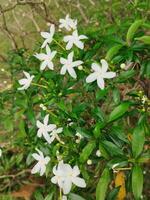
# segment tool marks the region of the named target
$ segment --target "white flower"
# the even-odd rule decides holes
[[[66,19],[60,19],[59,22],[60,23],[59,28],[64,28],[69,31],[73,30],[71,29],[75,30],[77,27],[77,20],[74,20],[69,17],[69,14],[67,14],[65,18]]]
[[[60,128],[56,128],[50,133],[50,137],[49,144],[52,143],[56,138],[59,142],[63,143],[60,139],[58,135],[60,133],[64,130],[63,129],[61,126]]]
[[[99,157],[101,156],[101,154],[100,150],[97,150],[96,152],[96,156]]]
[[[31,171],[32,174],[38,173],[39,171],[41,177],[45,172],[46,170],[46,166],[50,160],[50,157],[46,156],[47,157],[44,157],[43,152],[39,151],[41,150],[36,149],[36,151],[39,153],[34,153],[31,155],[35,158],[34,159],[38,161],[38,162],[33,168]]]
[[[67,200],[67,196],[63,195],[62,198],[62,200]]]
[[[0,158],[2,155],[2,150],[0,148]]]
[[[76,73],[74,69],[74,67],[76,67],[82,64],[83,62],[80,60],[74,61],[73,63],[73,57],[74,53],[72,52],[68,55],[67,59],[61,57],[60,59],[60,63],[64,65],[62,67],[60,73],[60,74],[64,75],[68,70],[68,74],[69,73],[71,77],[75,78],[77,77]]]
[[[67,42],[66,49],[66,50],[70,50],[73,46],[73,44],[77,46],[78,48],[83,49],[84,47],[84,43],[81,41],[79,40],[86,39],[88,38],[84,35],[78,35],[78,33],[76,29],[72,34],[73,35],[69,35],[65,36],[63,40],[65,41],[63,42]]]
[[[54,66],[52,60],[55,56],[57,52],[58,51],[51,51],[51,50],[47,44],[46,49],[46,54],[42,53],[39,54],[35,54],[35,57],[41,61],[42,61],[40,68],[41,71],[45,69],[47,67],[52,70],[54,69]]]
[[[53,23],[50,27],[50,32],[41,32],[41,35],[45,40],[42,45],[41,48],[47,47],[46,46],[46,45],[51,43],[52,42],[55,31],[55,27]]]
[[[56,127],[56,125],[54,124],[48,124],[49,117],[48,113],[45,117],[43,122],[45,123],[41,123],[38,119],[36,124],[38,128],[37,136],[41,138],[43,136],[46,141],[50,144],[51,142],[51,138],[49,134],[47,133],[53,131]]]
[[[25,89],[29,88],[30,85],[34,77],[34,75],[30,76],[31,75],[27,72],[23,71],[24,74],[26,78],[24,78],[18,81],[20,85],[21,85],[23,86],[17,89],[19,90],[27,90]]]
[[[107,72],[108,66],[108,64],[106,60],[102,59],[101,61],[101,65],[97,64],[98,63],[93,63],[92,66],[91,66],[94,72],[89,75],[86,79],[86,82],[89,83],[93,82],[93,81],[97,80],[97,83],[99,88],[104,89],[104,78],[110,79],[115,77],[116,75],[116,73],[114,72]]]
[[[70,192],[72,185],[73,184],[74,184],[79,187],[83,188],[86,187],[86,184],[83,178],[78,177],[80,173],[78,166],[74,166],[73,168],[68,164],[64,164],[63,161],[60,161],[58,165],[59,166],[54,166],[53,171],[53,172],[55,176],[53,178],[52,176],[51,182],[55,184],[59,184],[57,185],[62,189],[64,194],[68,194]]]

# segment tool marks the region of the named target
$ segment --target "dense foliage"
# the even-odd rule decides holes
[[[136,1],[129,7],[131,14],[130,18],[126,16],[122,19],[117,17],[112,19],[112,23],[107,24],[107,19],[99,13],[96,14],[99,23],[95,25],[83,28],[78,21],[78,32],[87,36],[88,39],[84,39],[84,50],[73,46],[74,56],[74,61],[79,60],[84,62],[75,69],[78,78],[75,79],[68,74],[62,75],[60,71],[62,67],[60,63],[60,57],[66,58],[71,51],[65,50],[66,44],[63,40],[64,35],[69,35],[66,31],[58,31],[58,26],[51,44],[48,44],[52,51],[56,50],[57,54],[53,60],[54,64],[54,70],[46,69],[40,71],[40,61],[35,56],[36,52],[45,53],[45,48],[41,49],[42,41],[38,41],[32,53],[25,49],[21,49],[9,52],[8,59],[13,85],[0,93],[0,99],[1,119],[4,129],[11,133],[8,138],[4,138],[1,144],[2,154],[0,158],[0,177],[1,191],[7,193],[17,190],[23,184],[23,179],[27,180],[27,184],[34,183],[40,186],[33,194],[33,199],[40,200],[61,199],[62,195],[57,186],[50,181],[53,176],[53,168],[61,160],[73,166],[78,165],[82,176],[86,183],[86,188],[78,188],[74,186],[68,196],[69,200],[91,200],[136,199],[148,199],[146,183],[146,176],[143,171],[147,171],[147,165],[150,156],[149,147],[149,133],[150,129],[149,125],[150,97],[150,57],[149,59],[150,42],[148,17],[143,15],[143,10],[147,10],[148,2],[144,1],[141,4]],[[109,79],[105,79],[105,86],[102,90],[95,82],[87,84],[86,79],[91,72],[91,67],[92,63],[100,63],[100,59],[105,59],[108,63],[109,67],[109,71],[116,73],[116,77]],[[59,135],[59,139],[48,144],[43,137],[37,137],[37,121],[42,122],[47,114],[49,114],[49,123],[54,124],[58,127],[63,127],[63,131]],[[44,155],[51,158],[46,167],[46,173],[40,179],[38,174],[34,176],[29,174],[35,163],[35,160],[32,155],[39,148]],[[34,76],[29,88],[25,90],[17,90],[20,86],[18,82],[22,77],[23,70]],[[118,5],[116,2],[113,9],[118,11]],[[145,186],[143,190],[143,181]]]

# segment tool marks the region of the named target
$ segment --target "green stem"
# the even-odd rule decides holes
[[[61,187],[59,191],[60,193],[59,194],[60,200],[62,200],[62,194]]]
[[[47,87],[43,85],[35,83],[30,83],[33,85],[38,86],[42,88],[46,88],[47,90]]]
[[[53,39],[53,41],[65,51],[65,49],[57,40]]]

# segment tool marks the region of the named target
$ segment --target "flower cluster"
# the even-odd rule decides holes
[[[83,178],[78,177],[80,173],[78,166],[74,166],[73,169],[69,164],[65,164],[62,160],[53,168],[54,177],[51,179],[52,183],[53,183],[58,185],[65,195],[69,193],[73,183],[77,186],[83,188],[87,186]],[[41,49],[45,49],[45,53],[37,53],[34,55],[37,59],[41,61],[40,68],[41,71],[45,70],[47,66],[47,68],[53,71],[55,67],[53,61],[53,60],[57,53],[57,50],[52,50],[49,46],[52,42],[56,42],[60,47],[61,45],[54,39],[55,31],[55,26],[51,24],[49,32],[41,32],[41,36],[44,38],[44,42],[42,44]],[[83,40],[88,38],[84,35],[79,35],[77,28],[77,20],[71,19],[68,14],[65,19],[59,19],[60,24],[59,27],[60,29],[64,28],[72,34],[64,36],[63,41],[66,43],[66,51],[71,50],[75,46],[80,49],[84,49],[84,45]],[[49,124],[49,115],[47,114],[44,118],[43,122],[37,120],[36,125],[38,129],[37,133],[37,137],[44,138],[47,143],[50,144],[55,140],[59,141],[60,143],[64,144],[64,142],[60,139],[59,134],[63,132],[63,127],[58,127],[54,124]],[[108,64],[106,60],[102,59],[101,62],[101,66],[97,63],[92,63],[91,67],[92,69],[92,73],[86,77],[86,82],[89,83],[96,81],[99,88],[104,89],[105,86],[104,81],[105,78],[110,79],[116,76],[116,72],[107,72],[108,68]],[[60,71],[60,75],[65,75],[67,72],[72,78],[76,79],[77,75],[75,69],[75,67],[81,68],[83,63],[83,61],[74,59],[74,51],[68,52],[68,58],[60,57],[60,64],[62,64],[62,67]],[[45,173],[46,169],[46,165],[49,163],[50,159],[48,156],[44,157],[44,154],[38,149],[36,149],[37,153],[32,154],[33,158],[38,161],[36,165],[32,169],[31,173],[35,174],[36,173],[40,173],[41,177]],[[31,75],[27,72],[23,72],[26,78],[19,80],[19,84],[23,87],[18,88],[18,90],[25,90],[29,88],[34,77],[34,75]],[[78,138],[76,142],[79,143],[82,138],[82,135],[77,134]],[[97,152],[97,155],[100,156],[100,152]]]

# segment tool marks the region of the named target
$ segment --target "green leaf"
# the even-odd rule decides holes
[[[109,117],[108,122],[111,122],[115,120],[124,115],[127,111],[131,104],[130,102],[124,102],[122,103],[114,109],[111,113]]]
[[[70,193],[69,196],[69,200],[86,200],[84,198],[76,194],[72,193]]]
[[[90,141],[84,148],[81,153],[80,156],[79,160],[80,160],[81,163],[84,163],[88,158],[90,156],[96,145],[95,141]]]
[[[141,153],[142,152],[145,139],[145,135],[144,128],[142,125],[138,125],[134,130],[133,132],[132,143],[132,152],[134,157],[137,158]]]
[[[116,156],[119,155],[117,156],[123,155],[123,153],[121,149],[113,143],[109,141],[106,141],[106,140],[102,142],[101,143],[107,152],[112,156]]]
[[[107,190],[108,186],[109,183],[111,179],[110,177],[110,173],[108,168],[105,168],[99,180],[98,184],[96,188],[96,200],[105,200]]]
[[[126,37],[127,44],[130,46],[132,40],[135,34],[139,27],[143,24],[143,20],[137,20],[133,23],[132,23],[128,30]]]
[[[48,194],[45,198],[44,200],[52,200],[54,193],[50,193],[52,194]]]
[[[136,200],[142,199],[141,198],[143,187],[143,173],[141,167],[137,165],[135,165],[132,170],[132,188],[133,194]]]
[[[123,46],[124,45],[117,44],[119,45],[116,45],[109,49],[109,50],[106,55],[105,59],[109,61],[116,55]]]
[[[116,78],[116,82],[117,82],[121,83],[126,82],[126,81],[134,76],[135,76],[136,72],[136,71],[132,69],[130,70],[121,72],[119,76],[119,77]]]
[[[117,198],[118,193],[120,188],[120,186],[116,187],[108,194],[107,200],[116,200]]]
[[[142,42],[145,44],[146,44],[150,45],[150,36],[143,36],[141,37],[136,38],[134,39]]]

